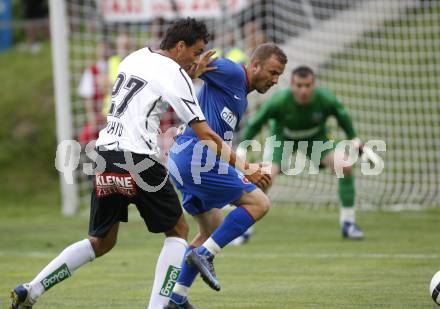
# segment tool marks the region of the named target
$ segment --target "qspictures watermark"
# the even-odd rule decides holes
[[[363,144],[364,153],[359,152],[359,147],[352,140],[332,141],[314,141],[310,144],[306,141],[276,141],[275,136],[267,137],[263,144],[256,140],[243,141],[238,147],[238,152],[241,157],[246,159],[249,150],[255,153],[263,153],[264,162],[273,162],[275,151],[282,152],[280,167],[281,173],[290,176],[298,175],[302,173],[315,174],[320,174],[319,164],[323,158],[333,151],[333,165],[336,176],[340,178],[344,176],[344,168],[351,166],[360,161],[361,174],[369,176],[381,175],[385,167],[384,161],[379,154],[386,152],[386,143],[381,140],[370,140]],[[183,185],[182,172],[172,158],[191,151],[191,161],[184,165],[186,169],[190,169],[192,179],[195,184],[200,184],[203,173],[211,172],[215,167],[217,174],[227,174],[229,165],[223,159],[219,162],[215,150],[216,145],[211,141],[196,141],[189,139],[182,143],[175,143],[170,152],[176,155],[168,157],[166,178],[159,184],[149,185],[148,180],[141,177],[141,173],[147,170],[155,164],[160,164],[157,160],[147,155],[139,162],[135,163],[132,152],[124,152],[124,162],[114,164],[125,171],[142,190],[149,192],[156,192],[164,186],[170,173],[176,181]],[[58,145],[56,154],[55,167],[61,173],[68,184],[73,184],[76,171],[81,168],[83,173],[90,176],[99,177],[105,172],[107,163],[97,150],[94,142],[88,143],[83,150],[78,142],[74,140],[66,140]],[[311,149],[309,158],[314,164],[310,164],[306,171],[306,163],[297,156],[293,163],[293,152],[307,153],[308,149]],[[117,178],[113,177],[98,178],[99,182],[105,181],[107,185],[116,184]],[[270,163],[262,169],[262,173],[270,173]],[[370,159],[364,156],[366,148],[370,153]],[[87,162],[81,162],[81,156],[87,156]],[[247,175],[252,171],[248,170],[242,174]],[[107,151],[103,146],[99,151]],[[212,148],[208,149],[208,142]],[[192,146],[192,150],[187,148]],[[185,170],[186,175],[189,170]]]

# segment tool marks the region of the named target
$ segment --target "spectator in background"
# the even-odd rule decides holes
[[[33,53],[38,53],[41,49],[41,43],[38,43],[39,35],[46,39],[47,39],[49,35],[48,20],[48,6],[46,0],[21,0],[23,11],[23,17],[25,20],[26,45],[23,49],[28,50]]]
[[[119,65],[124,58],[132,51],[134,50],[134,44],[132,40],[127,33],[120,33],[116,38],[115,42],[116,54],[111,55],[107,60],[108,78],[108,84],[110,85],[107,93],[104,99],[104,102],[102,108],[102,114],[106,117],[110,108],[111,98],[109,94],[112,87],[117,78]]]
[[[228,59],[236,63],[240,63],[245,64],[248,62],[248,57],[243,49],[238,46],[240,45],[236,43],[235,33],[233,28],[229,27],[220,32],[218,37],[216,40],[216,48],[213,50],[216,50],[216,57],[223,57]]]
[[[263,30],[261,24],[256,21],[249,21],[244,25],[243,30],[243,35],[245,47],[245,53],[247,54],[251,54],[256,47],[257,46],[266,42],[267,42],[267,38]]]
[[[245,23],[241,31],[242,39],[242,44],[238,44],[236,40],[236,35],[234,32],[234,28],[228,27],[222,30],[216,41],[216,47],[215,49],[217,52],[216,56],[226,58],[236,63],[246,64],[249,60],[248,55],[252,54],[253,50],[259,45],[267,42],[267,38],[261,26],[257,21],[252,20]]]
[[[160,43],[165,34],[166,20],[162,17],[160,16],[155,18],[152,22],[150,26],[150,38],[148,42],[148,46],[153,50],[159,49]]]
[[[83,147],[92,140],[97,140],[99,132],[105,124],[105,118],[101,111],[103,107],[103,101],[107,94],[110,88],[110,84],[108,78],[108,73],[107,62],[112,53],[112,49],[110,43],[105,40],[97,45],[97,59],[95,63],[91,65],[83,72],[78,89],[78,94],[83,100],[86,117],[86,121],[81,130],[78,136],[78,140]]]
[[[118,72],[118,67],[120,63],[134,48],[134,44],[132,40],[127,33],[120,33],[116,38],[115,42],[116,54],[110,56],[108,60],[109,74],[109,78],[112,85],[116,79]]]

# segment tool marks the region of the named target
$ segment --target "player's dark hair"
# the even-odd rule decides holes
[[[304,66],[299,66],[293,69],[292,72],[292,79],[294,76],[298,76],[302,78],[309,77],[307,76],[312,75],[314,78],[314,73],[312,69],[310,67],[306,66],[302,65]]]
[[[258,45],[254,50],[252,53],[251,58],[251,62],[255,61],[259,61],[263,62],[267,60],[273,55],[274,55],[281,64],[286,64],[287,62],[287,57],[281,48],[279,47],[274,43],[263,43],[265,44]]]
[[[184,41],[187,46],[193,46],[197,41],[202,40],[207,43],[209,38],[209,34],[206,26],[204,22],[193,19],[189,17],[185,19],[179,19],[174,22],[167,30],[165,36],[162,41],[160,45],[160,49],[164,50],[168,50],[176,46],[179,41]]]

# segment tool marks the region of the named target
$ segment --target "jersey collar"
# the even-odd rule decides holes
[[[250,80],[248,74],[248,72],[245,65],[243,64],[242,63],[242,67],[244,71],[246,78],[246,87],[247,93],[249,93],[250,85]]]

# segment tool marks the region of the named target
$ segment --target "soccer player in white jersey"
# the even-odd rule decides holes
[[[202,22],[189,18],[176,21],[167,31],[158,51],[154,52],[148,48],[138,50],[126,57],[120,64],[117,78],[112,91],[112,102],[107,121],[107,126],[102,130],[96,143],[98,157],[96,164],[106,166],[96,173],[92,195],[89,230],[89,238],[70,245],[54,259],[32,280],[28,283],[18,285],[11,293],[12,302],[10,308],[30,308],[43,293],[58,283],[68,278],[80,267],[109,252],[116,244],[119,222],[127,222],[127,208],[130,203],[135,204],[149,231],[156,233],[163,232],[166,237],[163,248],[157,262],[155,280],[149,306],[150,309],[162,308],[168,301],[167,295],[160,294],[167,272],[180,267],[180,263],[187,248],[187,239],[188,228],[177,196],[168,178],[167,169],[157,161],[157,135],[161,114],[167,110],[169,104],[173,107],[179,118],[193,128],[200,140],[209,141],[208,146],[230,164],[247,173],[249,181],[265,186],[270,180],[269,176],[263,175],[258,165],[248,163],[237,157],[227,144],[207,125],[194,93],[194,87],[187,73],[196,63],[208,40],[206,25]]]

